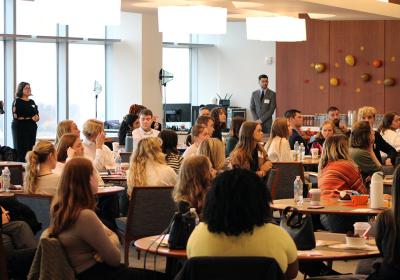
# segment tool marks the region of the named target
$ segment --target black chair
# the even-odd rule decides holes
[[[122,164],[123,163],[129,163],[130,161],[130,159],[132,152],[121,152],[120,155]]]
[[[283,273],[275,260],[276,259],[264,257],[194,257],[187,260],[183,268],[173,280],[235,280],[250,279],[254,280],[258,279],[269,280],[277,280],[284,279]]]
[[[3,246],[2,234],[1,227],[1,222],[0,224],[0,279],[8,280],[7,263],[6,261],[5,250]],[[1,221],[1,210],[0,212],[0,223]]]
[[[124,261],[125,265],[129,266],[129,249],[132,241],[148,236],[161,234],[168,226],[176,210],[176,205],[172,198],[172,194],[173,186],[148,187],[139,186],[141,187],[134,187],[132,191],[127,217],[117,218],[116,222],[120,236],[124,236]]]
[[[284,199],[293,198],[293,184],[296,176],[300,176],[301,180],[305,183],[304,176],[304,170],[302,162],[273,162],[273,168],[279,170],[279,178],[275,191],[272,192],[272,197],[274,200],[279,199]]]
[[[279,183],[280,177],[280,170],[275,168],[274,168],[269,171],[269,173],[267,183],[267,187],[270,192],[272,197],[275,197],[276,195],[276,190]]]

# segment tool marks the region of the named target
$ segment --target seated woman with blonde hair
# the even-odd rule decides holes
[[[225,156],[224,145],[220,139],[216,138],[210,138],[208,139],[203,141],[200,145],[197,152],[198,155],[203,155],[207,157],[210,161],[212,167],[215,171],[220,172],[226,169],[225,160]]]
[[[114,153],[104,144],[105,140],[104,125],[101,121],[94,119],[90,119],[84,123],[83,129],[83,133],[85,137],[83,142],[84,150],[84,156],[92,161],[94,165],[97,170],[111,169],[115,169],[115,162]]]
[[[174,200],[178,203],[179,212],[187,212],[191,208],[195,208],[199,215],[202,211],[206,194],[211,185],[211,181],[215,174],[215,173],[212,169],[209,159],[203,155],[195,155],[183,161],[178,177],[178,181],[174,188],[173,195]]]
[[[57,190],[58,183],[60,178],[60,174],[55,174],[52,170],[56,167],[57,159],[57,154],[56,150],[54,146],[51,142],[41,140],[35,144],[32,151],[29,151],[26,156],[26,160],[27,164],[25,168],[24,187],[27,192],[33,194],[55,195]]]
[[[156,137],[150,137],[148,138],[144,138],[139,141],[137,148],[132,155],[130,161],[130,166],[127,172],[128,194],[130,196],[133,188],[136,186],[173,186],[176,184],[177,176],[174,170],[165,163],[165,156],[162,152],[161,147],[161,140]]]
[[[63,135],[69,133],[75,134],[79,139],[80,137],[80,131],[77,126],[77,125],[74,121],[70,120],[64,120],[60,122],[59,122],[57,126],[57,131],[56,136],[55,145],[57,145]]]
[[[293,161],[291,154],[290,145],[288,139],[290,135],[289,124],[287,118],[276,118],[272,126],[270,138],[264,147],[268,155],[268,158],[273,162],[289,162]]]

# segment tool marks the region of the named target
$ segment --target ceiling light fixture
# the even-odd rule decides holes
[[[56,0],[53,2],[57,3],[58,18],[59,18],[58,22],[62,24],[80,24],[85,26],[90,25],[92,26],[97,25],[120,25],[121,4],[121,0],[100,0],[102,1],[94,0]]]
[[[306,41],[306,23],[304,19],[300,19],[291,17],[281,16],[275,17],[246,17],[247,40],[272,41],[287,42],[302,41]]]
[[[202,6],[166,6],[158,8],[158,18],[159,32],[169,32],[191,34],[226,34],[227,16],[227,9],[225,8]]]

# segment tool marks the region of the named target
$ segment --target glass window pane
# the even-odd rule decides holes
[[[17,42],[16,47],[16,73],[17,83],[24,81],[30,83],[32,90],[32,98],[38,106],[40,115],[40,120],[38,123],[38,129],[37,138],[55,138],[57,122],[57,61],[56,59],[57,51],[55,43],[43,43],[21,42]]]
[[[190,73],[189,48],[163,48],[163,69],[169,72],[174,76],[173,80],[167,83],[165,92],[166,94],[166,103],[190,103]]]
[[[3,89],[4,89],[4,56],[2,55],[0,55],[0,88]],[[3,146],[5,142],[4,139],[4,115],[0,115],[0,145]],[[0,53],[3,54],[4,52],[4,44],[2,40],[0,43]],[[2,90],[0,94],[0,100],[3,101],[4,101],[4,90]],[[8,109],[11,110],[11,108],[8,108],[4,107],[4,110]]]
[[[97,25],[90,25],[86,23],[82,23],[84,24],[69,24],[68,31],[68,36],[71,37],[94,38],[104,38],[105,36],[105,26]]]
[[[16,5],[16,30],[17,34],[30,35],[57,35],[57,29],[56,12],[55,14],[56,7],[54,7],[57,1],[51,0],[41,0],[31,1],[17,0]]]
[[[98,94],[97,119],[101,120],[105,120],[105,65],[105,49],[104,45],[92,45],[70,44],[69,49],[69,118],[75,121],[81,129],[84,122],[91,118],[95,118],[95,93],[94,89],[96,80],[102,87],[102,92]]]
[[[0,0],[0,33],[4,33],[4,0]]]

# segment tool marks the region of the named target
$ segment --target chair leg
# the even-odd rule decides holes
[[[129,252],[130,242],[126,242],[125,240],[124,249],[124,262],[125,266],[129,267]]]
[[[141,252],[139,249],[135,249],[137,250],[137,259],[140,260]]]

